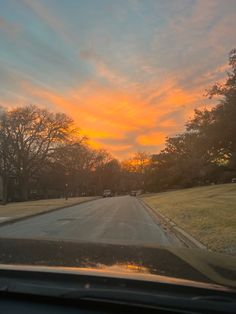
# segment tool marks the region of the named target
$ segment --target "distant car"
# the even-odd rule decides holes
[[[236,183],[236,178],[232,178],[231,182],[234,183]]]
[[[108,190],[104,190],[103,195],[104,199],[106,197],[112,197],[112,193],[111,190],[107,189]]]
[[[137,192],[135,191],[131,191],[130,195],[132,196],[136,196],[137,194]]]

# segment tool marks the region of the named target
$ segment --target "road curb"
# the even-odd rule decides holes
[[[175,236],[183,242],[188,247],[192,248],[196,248],[208,250],[208,248],[203,244],[174,223],[174,222],[161,213],[155,210],[150,206],[142,199],[138,198],[145,208],[150,212],[157,218],[159,223],[162,224],[163,228],[168,230],[175,234]]]
[[[78,202],[73,204],[60,206],[61,207],[54,208],[40,212],[35,213],[24,216],[17,217],[15,218],[0,222],[0,227],[7,225],[16,223],[20,221],[25,220],[38,216],[46,214],[59,210],[69,207],[71,207],[85,203],[96,200],[96,199],[100,199],[102,197],[96,197],[93,199],[87,200],[81,201],[83,202]]]

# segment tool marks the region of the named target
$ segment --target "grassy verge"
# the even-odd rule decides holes
[[[236,184],[223,184],[213,186],[199,187],[187,189],[141,196],[144,201],[150,206],[156,210],[159,211],[201,242],[214,251],[232,253],[236,253]]]
[[[0,205],[0,223],[4,221],[6,221],[20,217],[28,216],[54,209],[67,206],[71,206],[82,202],[95,199],[97,197],[75,197],[73,198],[69,198],[68,200],[62,199],[52,199],[32,201],[12,203],[10,203],[6,205]]]

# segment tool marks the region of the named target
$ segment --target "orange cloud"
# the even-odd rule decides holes
[[[175,130],[177,130],[179,125],[178,121],[179,117],[170,118],[168,115],[173,113],[176,109],[180,110],[181,115],[185,116],[193,111],[193,108],[199,98],[199,93],[196,91],[189,91],[181,89],[174,80],[164,83],[157,89],[154,82],[147,87],[143,86],[149,97],[142,94],[136,88],[128,90],[122,90],[106,87],[90,81],[76,88],[72,88],[65,91],[56,91],[40,85],[22,79],[19,84],[24,97],[28,99],[27,103],[35,103],[65,112],[71,116],[82,130],[82,133],[87,135],[90,139],[91,145],[95,148],[106,148],[117,157],[126,158],[130,156],[133,151],[144,150],[148,146],[153,146],[153,153],[158,145],[163,145],[165,141],[165,137]]]
[[[166,120],[165,120],[160,123],[159,122],[159,126],[161,126],[163,128],[171,129],[176,127],[178,125],[177,121],[176,121],[172,119],[168,119]]]
[[[139,144],[146,146],[151,146],[160,145],[165,143],[166,136],[167,135],[162,132],[154,132],[150,133],[138,136],[137,140]]]

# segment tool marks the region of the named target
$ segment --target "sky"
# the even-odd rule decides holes
[[[129,158],[134,152],[141,151],[156,153],[163,149],[166,137],[174,135],[184,130],[185,123],[193,115],[194,109],[212,105],[204,96],[205,90],[216,81],[222,81],[228,68],[228,52],[236,46],[236,0],[175,0],[12,0],[0,0],[0,106],[11,107],[33,104],[69,114],[80,128],[82,133],[88,135],[90,144],[95,148],[104,148],[120,159]]]

